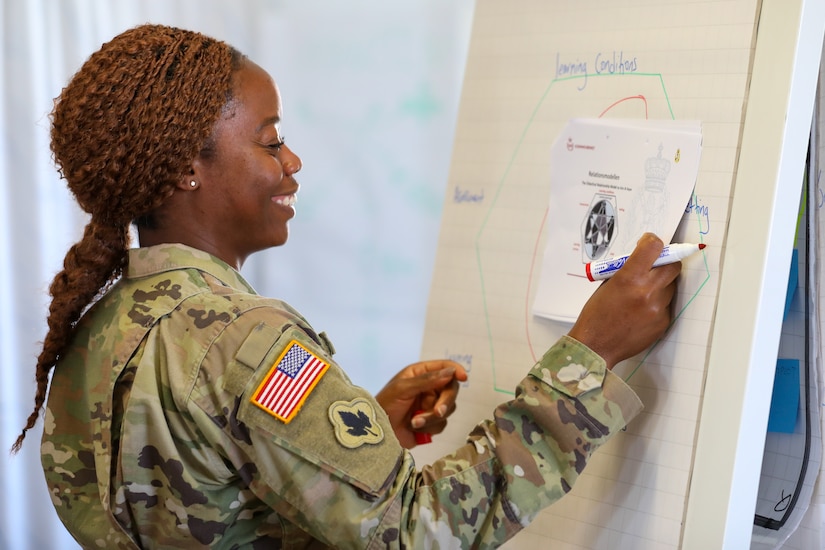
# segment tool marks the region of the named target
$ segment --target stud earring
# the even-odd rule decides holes
[[[195,180],[191,180],[189,184],[191,188],[194,188],[198,185],[196,181]]]

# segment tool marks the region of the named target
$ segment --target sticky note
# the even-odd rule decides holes
[[[793,433],[795,428],[800,395],[800,379],[799,375],[800,361],[796,359],[780,359],[777,361],[768,424],[768,432]]]

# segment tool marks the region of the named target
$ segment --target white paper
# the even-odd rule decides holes
[[[546,243],[539,282],[533,306],[534,315],[565,322],[574,322],[585,303],[599,285],[586,279],[585,268],[588,262],[622,256],[632,252],[639,237],[645,232],[654,232],[667,244],[674,234],[692,194],[698,173],[701,150],[701,125],[697,122],[653,120],[575,119],[570,121],[556,139],[550,155],[550,196],[546,227]]]

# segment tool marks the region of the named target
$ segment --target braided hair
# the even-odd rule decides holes
[[[119,277],[128,264],[129,224],[152,225],[152,212],[172,195],[178,181],[188,170],[192,160],[205,147],[220,112],[232,97],[232,78],[245,57],[226,43],[198,33],[168,26],[147,24],[127,30],[101,46],[81,67],[55,101],[51,117],[51,148],[57,168],[80,206],[91,216],[81,240],[72,246],[65,257],[63,268],[55,277],[48,290],[52,298],[47,319],[48,329],[36,366],[36,391],[33,410],[11,450],[18,452],[28,430],[34,426],[45,402],[50,372],[73,337],[74,329],[83,312]]]

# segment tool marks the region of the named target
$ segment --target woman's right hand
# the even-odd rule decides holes
[[[676,280],[681,270],[681,262],[652,268],[652,264],[658,258],[664,245],[660,239],[651,233],[646,233],[639,239],[636,248],[622,268],[610,279],[602,283],[585,305],[568,335],[586,345],[605,360],[610,370],[619,362],[631,357],[647,348],[663,335],[669,326],[672,318],[672,303],[676,288]]]

